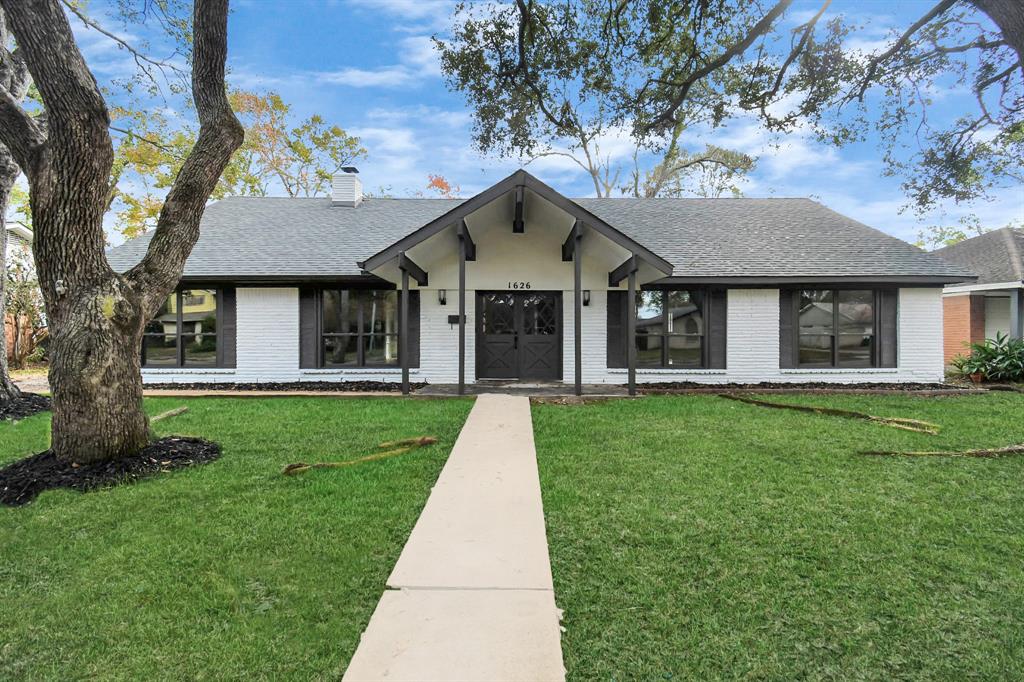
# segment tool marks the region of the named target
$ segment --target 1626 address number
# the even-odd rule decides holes
[[[528,281],[508,281],[508,288],[514,290],[527,289],[531,289],[531,283]]]

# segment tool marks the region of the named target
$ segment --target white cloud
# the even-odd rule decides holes
[[[398,87],[407,85],[414,81],[414,75],[406,68],[402,66],[387,66],[369,69],[349,67],[336,71],[312,73],[313,80],[323,83],[353,87]]]

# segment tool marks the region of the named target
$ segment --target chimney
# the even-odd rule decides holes
[[[341,167],[341,173],[333,175],[332,182],[332,205],[337,206],[358,207],[363,198],[361,182],[358,177],[358,170],[354,167]]]

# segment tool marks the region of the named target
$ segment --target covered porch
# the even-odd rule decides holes
[[[636,317],[636,293],[641,285],[672,275],[671,263],[525,172],[519,171],[358,264],[364,273],[392,282],[402,291],[399,319],[400,358],[403,393],[409,393],[409,291],[419,290],[421,300],[438,301],[430,320],[420,320],[420,329],[446,324],[458,333],[456,347],[436,348],[429,352],[449,352],[457,366],[456,394],[465,394],[473,384],[494,380],[532,384],[571,384],[575,396],[584,394],[584,366],[591,362],[605,368],[604,351],[584,355],[587,336],[584,311],[594,299],[604,302],[607,291],[625,286],[629,308],[627,318],[631,339]],[[627,394],[636,394],[636,348],[630,343],[627,354]],[[424,353],[431,339],[421,337]]]

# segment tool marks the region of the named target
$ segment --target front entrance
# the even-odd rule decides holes
[[[497,292],[478,292],[476,303],[476,362],[478,379],[509,379],[560,380],[562,376],[561,292],[543,291],[501,291]]]

